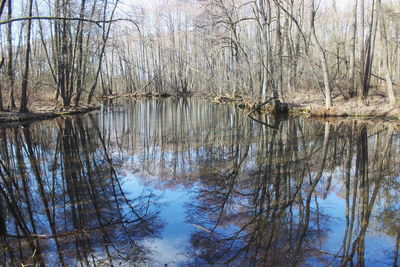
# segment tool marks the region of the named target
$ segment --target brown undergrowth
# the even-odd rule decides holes
[[[330,117],[347,118],[345,117],[368,118],[375,118],[395,120],[400,120],[400,100],[394,105],[388,104],[385,95],[380,92],[372,92],[368,97],[367,101],[361,101],[356,97],[352,98],[344,97],[341,95],[333,95],[333,105],[330,109],[326,109],[323,98],[318,94],[308,94],[303,92],[288,94],[286,98],[281,102],[270,101],[267,103],[263,103],[258,99],[253,99],[239,95],[234,98],[227,94],[215,95],[210,96],[212,102],[217,103],[235,103],[239,107],[250,112],[266,113],[272,115],[282,113],[287,113],[290,115],[303,115],[313,117],[320,117],[325,118]],[[279,108],[275,107],[278,103]]]

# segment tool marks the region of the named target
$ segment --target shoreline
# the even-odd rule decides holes
[[[390,106],[381,101],[373,99],[369,106],[363,105],[360,106],[356,98],[346,101],[344,106],[340,99],[334,102],[334,106],[328,110],[322,105],[320,100],[300,99],[288,99],[287,102],[278,102],[278,107],[276,102],[267,100],[264,104],[257,100],[240,96],[234,98],[226,94],[217,95],[213,94],[190,93],[182,94],[173,94],[165,92],[160,92],[156,94],[152,93],[113,95],[108,95],[103,97],[104,100],[123,99],[163,99],[173,97],[177,98],[182,97],[198,97],[216,104],[234,104],[249,115],[254,114],[276,116],[286,116],[293,117],[302,116],[319,120],[335,120],[356,119],[369,120],[392,121],[400,122],[400,105]],[[63,116],[82,114],[101,109],[101,105],[94,105],[90,106],[83,106],[67,110],[55,111],[55,109],[45,108],[33,108],[33,112],[23,113],[16,111],[4,111],[0,112],[0,124],[8,123],[45,120]]]
[[[360,105],[357,99],[346,100],[346,104],[340,98],[330,109],[326,109],[323,104],[311,100],[299,101],[279,102],[279,107],[278,108],[273,104],[268,103],[259,105],[259,101],[252,99],[248,99],[240,97],[232,98],[226,95],[209,95],[205,97],[212,102],[218,104],[226,104],[230,103],[236,105],[247,112],[258,114],[262,114],[274,116],[275,115],[302,116],[319,119],[346,119],[350,118],[359,119],[374,119],[383,120],[400,121],[400,108],[399,104],[391,106],[380,99],[372,99],[368,105],[364,104]],[[280,113],[281,109],[285,112]]]
[[[92,111],[98,110],[102,107],[100,106],[85,106],[81,107],[73,108],[69,110],[59,111],[46,110],[40,111],[32,111],[27,113],[23,113],[15,111],[0,111],[0,124],[15,123],[25,122],[32,121],[39,121],[44,120],[51,119],[63,116],[74,115],[88,113]]]
[[[255,99],[239,96],[234,98],[226,94],[215,94],[189,93],[186,95],[174,94],[161,92],[156,94],[151,93],[135,94],[113,95],[112,99],[122,98],[125,99],[160,99],[172,97],[198,97],[217,104],[233,104],[237,106],[241,109],[249,113],[258,114],[262,114],[274,116],[280,116],[282,115],[291,117],[302,116],[318,119],[354,119],[390,121],[400,121],[400,105],[391,106],[385,103],[386,99],[379,95],[378,96],[370,95],[369,105],[360,105],[357,98],[350,99],[350,100],[337,97],[334,102],[334,106],[327,110],[324,105],[323,99],[312,99],[301,96],[300,99],[293,97],[287,100],[287,102],[281,102],[278,108],[268,103],[260,106],[260,102]],[[105,99],[111,99],[107,95]]]

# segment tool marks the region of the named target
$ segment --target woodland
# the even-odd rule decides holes
[[[0,110],[26,112],[49,108],[61,110],[101,103],[103,98],[119,96],[138,97],[197,94],[211,97],[218,102],[238,102],[252,109],[272,100],[307,109],[320,109],[324,115],[362,114],[366,107],[371,115],[390,115],[399,118],[398,98],[400,78],[399,38],[400,34],[400,4],[398,0],[338,1],[298,0],[180,0],[158,1],[80,0],[30,1],[0,0],[0,41],[1,47]]]
[[[399,266],[400,234],[400,164],[400,0],[0,0],[0,266],[11,266],[240,266]],[[303,117],[264,116],[264,112],[276,115],[283,114],[320,116],[312,119]],[[62,116],[94,110],[102,109],[82,116]]]

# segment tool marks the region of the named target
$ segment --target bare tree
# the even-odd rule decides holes
[[[112,24],[111,22],[107,24],[104,22],[102,26],[103,30],[102,35],[102,43],[99,55],[98,63],[97,68],[95,72],[95,76],[94,81],[90,88],[87,100],[87,103],[91,104],[94,94],[98,81],[98,80],[101,70],[103,59],[106,47],[107,41],[109,37]],[[106,12],[109,8],[108,4],[108,0],[105,0],[103,8],[103,17],[104,21],[108,20],[107,19],[107,12]],[[119,1],[117,0],[116,0],[112,8],[112,10],[110,16],[110,20],[112,20]]]
[[[388,102],[393,105],[396,103],[396,99],[393,88],[393,81],[392,83],[390,68],[389,64],[388,47],[388,42],[387,38],[385,21],[384,16],[381,0],[377,0],[377,6],[379,14],[380,22],[379,21],[380,29],[380,33],[381,41],[383,49],[381,49],[382,53],[382,57],[385,75],[386,83],[387,90]]]
[[[11,108],[15,108],[16,107],[15,102],[14,95],[15,79],[13,65],[13,53],[12,32],[12,23],[7,24],[7,35],[8,55],[7,73],[9,84],[8,82],[9,88],[9,104]],[[8,19],[10,20],[12,17],[12,1],[10,0],[8,2]]]
[[[353,0],[353,10],[352,15],[353,13],[352,27],[351,44],[350,51],[349,76],[348,74],[349,80],[349,94],[352,98],[355,94],[355,68],[356,52],[356,48],[357,28],[357,14],[358,0]]]
[[[28,88],[29,70],[30,63],[31,43],[31,34],[32,20],[28,20],[27,22],[26,35],[26,44],[25,57],[25,61],[24,72],[22,78],[21,94],[20,107],[20,112],[28,112],[28,99],[27,92]],[[33,0],[29,0],[28,5],[28,16],[31,17],[32,15],[33,4]]]
[[[315,17],[316,13],[315,9],[314,0],[310,0],[310,29],[312,38],[318,49],[320,54],[321,61],[324,80],[325,93],[325,105],[328,110],[332,105],[331,92],[330,78],[329,75],[329,71],[327,62],[326,53],[322,46],[318,40],[316,35],[315,26]]]

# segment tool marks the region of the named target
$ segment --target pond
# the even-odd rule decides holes
[[[48,266],[330,266],[348,265],[391,266],[398,264],[400,221],[400,133],[396,126],[388,123],[345,121],[341,122],[320,122],[304,118],[282,120],[270,118],[249,118],[246,113],[230,105],[217,105],[197,98],[179,99],[116,102],[96,113],[18,125],[0,127],[0,206],[1,266],[37,265]]]

